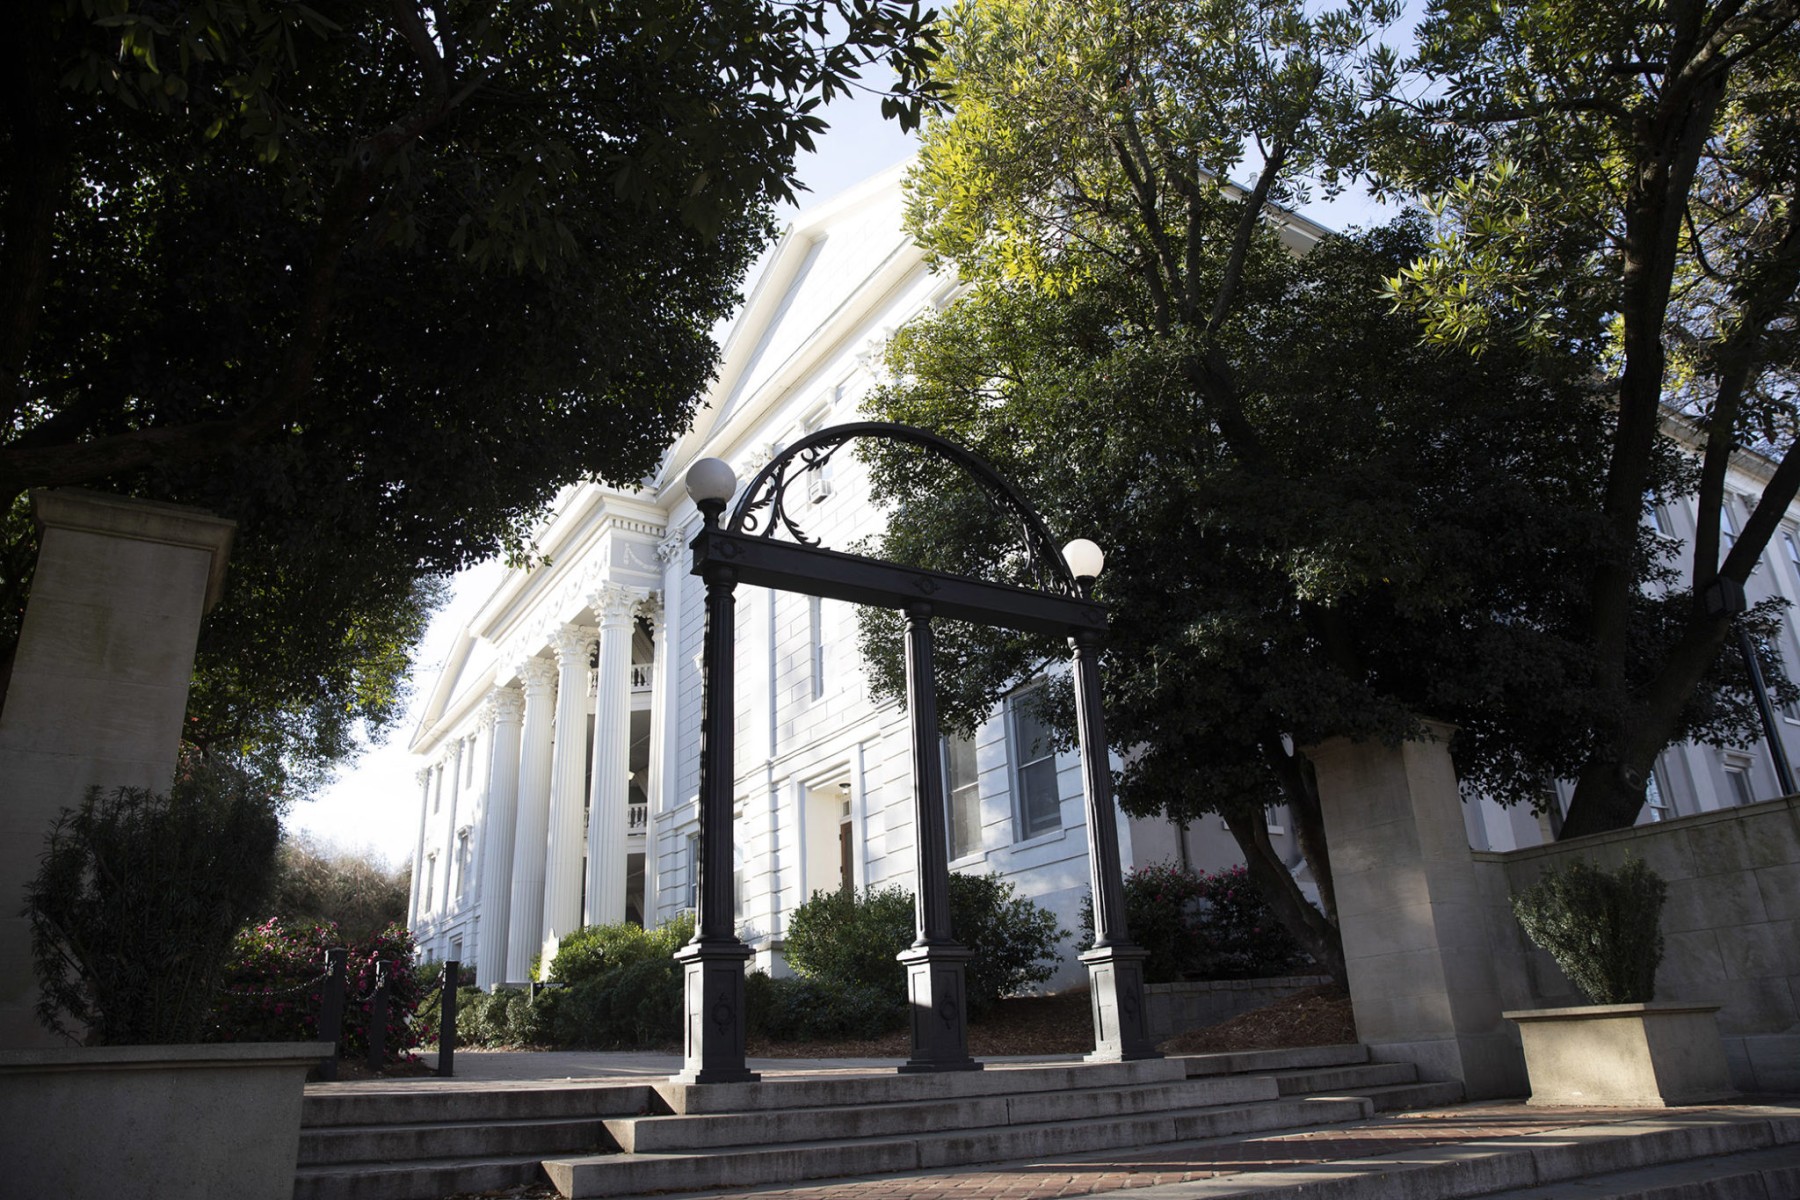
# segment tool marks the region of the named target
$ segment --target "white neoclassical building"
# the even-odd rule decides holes
[[[780,448],[808,431],[855,418],[890,332],[916,314],[949,301],[955,283],[931,274],[902,232],[898,168],[817,209],[792,226],[771,254],[725,344],[720,372],[691,432],[671,448],[658,472],[633,491],[584,484],[567,489],[537,539],[540,565],[509,574],[458,639],[433,686],[411,747],[422,762],[411,924],[427,956],[475,962],[483,984],[525,981],[533,957],[578,925],[630,919],[656,924],[693,905],[698,852],[701,590],[686,544],[700,522],[682,479],[697,457],[722,457],[746,480]],[[743,587],[737,600],[736,890],[740,928],[762,967],[776,969],[787,915],[815,890],[911,882],[913,833],[908,725],[899,706],[872,701],[856,652],[853,609],[839,602]],[[1087,884],[1087,843],[1077,756],[1053,754],[1029,706],[1010,702],[972,741],[946,743],[953,869],[999,872],[1075,929]],[[881,529],[858,463],[846,453],[808,480],[807,531],[842,549]],[[1119,820],[1124,864],[1177,854],[1176,836],[1164,823]],[[1069,983],[1083,977],[1071,956],[1063,969]]]
[[[509,573],[460,636],[437,676],[410,747],[422,763],[411,926],[426,957],[475,963],[483,985],[527,980],[532,959],[579,925],[632,919],[653,925],[693,906],[697,864],[702,592],[686,544],[700,522],[682,481],[698,457],[722,457],[746,481],[784,445],[823,426],[856,419],[890,333],[912,317],[951,300],[955,281],[931,274],[902,231],[898,167],[815,209],[789,228],[767,261],[725,343],[720,372],[689,433],[670,449],[658,471],[632,491],[582,484],[566,489],[537,538],[538,565]],[[739,927],[761,967],[775,970],[788,915],[814,891],[913,881],[910,738],[903,711],[872,700],[857,657],[853,611],[839,602],[745,587],[737,593],[736,888]],[[945,742],[951,869],[999,873],[1075,930],[1089,874],[1078,758],[1054,753],[1024,697],[1028,682],[970,740]],[[1646,821],[1777,795],[1766,753],[1681,745],[1663,755]],[[840,549],[881,529],[859,462],[838,454],[825,472],[807,474],[805,528]],[[1122,864],[1177,859],[1211,870],[1236,862],[1236,847],[1216,818],[1184,828],[1120,817]],[[1476,801],[1465,806],[1471,844],[1504,850],[1546,840],[1552,819]],[[1750,587],[1751,601],[1772,593],[1800,603],[1800,513],[1794,513]],[[1658,513],[1672,537],[1691,536],[1692,512]],[[1298,848],[1276,814],[1274,841],[1297,871]],[[1800,709],[1780,719],[1791,753],[1800,754]],[[1298,250],[1320,232],[1295,218],[1285,231]],[[1758,463],[1747,460],[1733,482],[1749,496]],[[1054,987],[1084,978],[1070,954]],[[1790,663],[1800,659],[1791,624],[1783,648]]]

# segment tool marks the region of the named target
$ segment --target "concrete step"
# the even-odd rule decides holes
[[[1152,1059],[1121,1063],[997,1063],[983,1070],[911,1074],[825,1075],[748,1083],[696,1085],[660,1082],[651,1085],[669,1113],[685,1116],[798,1109],[839,1108],[1065,1090],[1073,1088],[1119,1088],[1181,1081],[1192,1074],[1184,1059]]]
[[[1327,1099],[1337,1097],[1356,1097],[1368,1100],[1374,1113],[1398,1112],[1411,1110],[1441,1108],[1461,1103],[1464,1098],[1462,1084],[1451,1081],[1418,1081],[1409,1083],[1343,1089],[1338,1091],[1307,1093],[1308,1099]]]
[[[1800,1146],[1786,1145],[1764,1150],[1717,1156],[1605,1174],[1577,1180],[1489,1194],[1488,1200],[1793,1200],[1800,1195]]]
[[[1168,1061],[1181,1062],[1189,1076],[1260,1072],[1283,1072],[1366,1063],[1369,1059],[1367,1046],[1352,1043],[1326,1046],[1271,1050],[1260,1050],[1177,1056]]]
[[[292,1200],[429,1200],[454,1194],[494,1191],[543,1182],[542,1154],[499,1157],[435,1159],[401,1163],[369,1163],[303,1166],[297,1171]]]
[[[1474,1140],[1430,1149],[1234,1174],[1182,1185],[1183,1200],[1471,1200],[1796,1200],[1800,1195],[1800,1108],[1781,1111],[1704,1109],[1521,1136]]]
[[[861,1139],[1063,1121],[1093,1120],[1277,1099],[1275,1084],[1268,1076],[1225,1076],[1147,1085],[1021,1090],[1013,1093],[904,1102],[702,1115],[650,1116],[608,1119],[604,1128],[621,1150],[630,1153],[694,1152],[732,1146],[758,1146],[832,1138]]]
[[[451,1121],[424,1124],[311,1128],[303,1131],[298,1160],[301,1165],[348,1164],[362,1162],[404,1162],[444,1158],[508,1157],[534,1154],[540,1158],[555,1154],[590,1152],[613,1148],[600,1119],[591,1116],[548,1119]]]
[[[1301,1095],[1416,1082],[1417,1069],[1412,1063],[1363,1063],[1342,1066],[1324,1067],[1297,1071],[1285,1071],[1273,1076],[1282,1095]]]
[[[1195,1140],[1276,1129],[1351,1121],[1371,1115],[1372,1105],[1368,1098],[1350,1096],[1326,1099],[1279,1099],[1119,1116],[1111,1119],[1036,1123],[922,1133],[911,1137],[845,1138],[767,1146],[728,1148],[712,1153],[640,1153],[547,1159],[543,1167],[560,1193],[570,1197],[621,1196],[912,1171]]]
[[[312,1085],[307,1089],[302,1106],[302,1128],[417,1124],[444,1121],[515,1120],[629,1115],[649,1111],[658,1103],[648,1084],[593,1083],[528,1083],[477,1085],[459,1082],[440,1085],[423,1081],[414,1085],[377,1089],[361,1084]]]

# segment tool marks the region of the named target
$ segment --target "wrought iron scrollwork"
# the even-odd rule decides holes
[[[807,475],[822,472],[834,456],[848,444],[867,437],[907,443],[940,457],[965,471],[994,510],[1016,528],[1025,559],[1025,571],[1037,589],[1059,595],[1079,596],[1077,585],[1041,517],[1024,497],[982,457],[924,429],[891,422],[856,422],[818,430],[782,450],[754,477],[733,511],[727,527],[730,532],[756,534],[769,539],[781,530],[800,544],[822,548],[822,540],[806,533],[788,502],[790,489]]]

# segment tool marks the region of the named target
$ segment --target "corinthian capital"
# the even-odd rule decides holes
[[[647,597],[649,593],[645,589],[629,587],[609,582],[594,589],[588,596],[588,605],[600,619],[603,627],[619,625],[629,621],[638,607]]]
[[[524,698],[519,689],[512,687],[495,687],[489,691],[484,711],[484,721],[488,724],[518,723],[522,719],[524,707]]]
[[[547,691],[554,688],[557,675],[557,666],[548,659],[533,657],[523,659],[518,668],[518,672],[523,680],[528,693],[536,691]]]
[[[559,661],[564,665],[584,665],[599,632],[592,627],[571,623],[559,628],[554,635],[553,642]]]

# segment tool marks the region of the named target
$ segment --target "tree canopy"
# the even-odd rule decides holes
[[[1422,339],[1416,319],[1380,299],[1381,282],[1425,256],[1427,230],[1414,220],[1349,238],[1317,235],[1277,206],[1365,171],[1388,126],[1373,98],[1397,86],[1397,58],[1373,39],[1391,7],[1355,4],[1329,12],[1296,4],[1134,5],[1129,10],[972,0],[953,10],[939,71],[955,98],[952,113],[930,123],[910,188],[909,226],[930,254],[968,284],[962,300],[897,335],[874,413],[938,430],[988,456],[1073,535],[1098,539],[1110,556],[1098,592],[1115,610],[1107,673],[1108,734],[1124,759],[1120,800],[1130,812],[1224,815],[1264,896],[1317,961],[1339,970],[1327,849],[1305,746],[1336,736],[1393,740],[1422,735],[1421,715],[1459,725],[1452,749],[1465,780],[1507,802],[1546,803],[1551,780],[1581,767],[1585,745],[1568,731],[1594,727],[1609,696],[1593,687],[1592,647],[1581,634],[1590,565],[1609,534],[1601,513],[1607,449],[1616,421],[1597,380],[1604,339],[1555,329],[1471,355]],[[1013,543],[951,479],[892,451],[874,452],[876,489],[894,508],[884,553],[955,570],[1004,575]],[[940,633],[942,712],[966,728],[1058,649],[951,626]],[[1743,737],[1755,719],[1717,660],[1678,713],[1682,733]],[[1633,526],[1634,615],[1647,654],[1669,630],[1668,606],[1639,585],[1668,580],[1653,534]],[[1323,917],[1304,902],[1270,847],[1264,810],[1286,803],[1325,903]],[[898,694],[898,661],[875,619],[864,642],[888,690]],[[1651,458],[1650,486],[1676,487],[1681,463],[1668,452]],[[1052,712],[1068,728],[1067,699],[1051,689]]]
[[[205,506],[241,521],[240,545],[225,604],[207,635],[220,671],[201,691],[206,722],[254,683],[281,713],[393,712],[394,664],[429,609],[421,581],[507,549],[515,553],[560,486],[581,479],[638,480],[686,424],[716,360],[709,330],[733,308],[740,275],[770,235],[771,202],[792,197],[794,156],[825,126],[819,108],[878,61],[899,72],[889,108],[916,119],[932,14],[897,0],[729,0],[725,3],[425,0],[32,0],[15,13],[0,83],[0,502],[22,529],[18,498],[28,488],[82,484]],[[17,538],[8,552],[6,612],[15,623],[27,580]]]
[[[1684,735],[1684,714],[1717,666],[1734,619],[1730,600],[1751,573],[1800,488],[1796,403],[1800,252],[1794,193],[1800,176],[1800,10],[1791,0],[1679,0],[1671,4],[1481,3],[1435,3],[1420,30],[1417,100],[1395,100],[1386,110],[1393,134],[1378,162],[1391,187],[1434,192],[1434,245],[1390,282],[1390,295],[1424,317],[1433,337],[1478,351],[1508,340],[1575,339],[1602,346],[1616,418],[1603,479],[1608,536],[1587,572],[1578,635],[1591,646],[1597,703],[1592,724],[1569,732],[1584,748],[1565,836],[1628,825],[1636,818],[1655,756]],[[1672,482],[1696,493],[1699,526],[1675,593],[1650,627],[1638,595],[1646,508],[1665,499]],[[1771,461],[1761,493],[1736,514],[1724,487],[1729,464],[1746,447]],[[1672,428],[1693,447],[1693,470],[1674,477],[1660,471]],[[1734,545],[1721,545],[1722,519],[1738,530]]]

